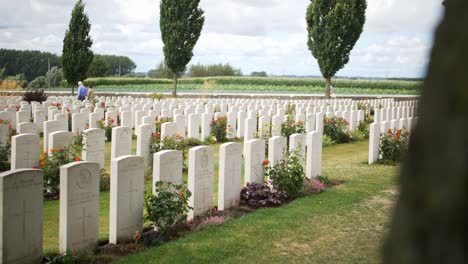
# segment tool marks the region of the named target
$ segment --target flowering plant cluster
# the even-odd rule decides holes
[[[348,128],[349,128],[349,122],[345,119],[340,117],[334,116],[332,117],[324,117],[324,135],[328,136],[334,142],[338,144],[351,142],[353,140]]]
[[[304,124],[302,120],[298,120],[296,123],[292,116],[288,116],[286,120],[286,121],[281,124],[281,134],[288,139],[292,135],[297,133],[301,134],[306,133],[306,128],[305,130]]]
[[[35,168],[42,170],[44,174],[44,192],[48,193],[57,194],[59,193],[60,175],[60,167],[69,163],[76,161],[81,161],[80,157],[73,154],[70,152],[74,152],[69,148],[63,148],[55,149],[53,148],[49,150],[49,153],[46,152],[41,155],[39,163],[39,167]]]
[[[217,142],[225,142],[228,140],[227,137],[229,131],[230,125],[228,125],[227,121],[227,117],[223,116],[225,117],[220,117],[217,119],[212,119],[211,124],[211,135],[215,138]]]
[[[398,162],[401,160],[402,153],[406,153],[408,149],[409,143],[409,137],[410,133],[407,130],[397,129],[390,130],[382,134],[380,138],[380,155],[379,160],[382,162],[389,162],[393,163]]]
[[[169,122],[173,122],[173,119],[168,117],[160,117],[156,116],[155,120],[155,124],[156,132],[161,133],[161,130],[162,124]]]
[[[278,191],[283,192],[287,195],[288,199],[294,199],[300,195],[303,187],[304,186],[305,174],[302,164],[301,157],[298,151],[294,151],[289,153],[285,153],[285,158],[272,165],[268,165],[269,163],[265,162],[262,164],[266,165],[265,174],[271,181],[273,187]]]
[[[105,131],[105,135],[106,141],[111,142],[112,138],[112,128],[119,126],[115,120],[111,118],[108,118],[107,123],[104,117],[101,120],[97,121],[97,124],[99,128],[104,130]]]

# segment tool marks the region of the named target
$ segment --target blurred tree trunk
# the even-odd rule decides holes
[[[468,0],[451,0],[446,3],[445,18],[437,30],[427,77],[424,83],[419,122],[411,139],[408,161],[402,166],[401,179],[401,192],[391,226],[391,231],[384,248],[384,263],[401,264],[468,263]]]

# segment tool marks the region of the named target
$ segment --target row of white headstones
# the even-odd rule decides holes
[[[121,121],[125,124],[125,112],[130,112],[137,131],[137,154],[132,156],[132,125],[113,127],[111,153],[111,192],[109,240],[112,244],[130,240],[137,231],[141,232],[143,225],[144,169],[153,160],[153,181],[182,182],[182,152],[168,150],[157,153],[150,157],[149,144],[154,128],[154,119],[150,116],[151,124],[145,124],[145,110],[148,115],[158,114],[157,105],[161,106],[160,117],[175,117],[175,122],[162,124],[163,136],[170,136],[176,133],[178,116],[186,117],[177,111],[188,111],[188,131],[195,124],[202,125],[193,116],[214,113],[213,117],[228,116],[238,107],[237,117],[242,113],[246,114],[245,122],[230,121],[237,130],[244,124],[244,145],[237,143],[227,143],[220,146],[218,207],[223,210],[238,204],[241,185],[242,157],[244,153],[245,171],[244,182],[264,182],[265,140],[253,138],[257,128],[257,113],[259,125],[266,118],[273,120],[278,115],[284,115],[289,104],[295,104],[297,122],[304,117],[308,133],[291,135],[289,148],[301,150],[305,158],[306,175],[310,178],[321,174],[321,162],[323,123],[324,114],[331,116],[334,110],[342,115],[358,122],[357,102],[348,100],[283,102],[279,100],[252,101],[234,100],[215,100],[211,104],[205,100],[193,99],[152,102],[148,100],[128,98],[102,99],[108,105],[107,112],[97,106],[91,114],[91,104],[78,102],[65,98],[53,98],[47,103],[61,102],[64,113],[54,113],[55,109],[48,108],[48,116],[55,120],[43,121],[44,140],[48,139],[47,148],[60,148],[68,145],[74,133],[69,131],[65,119],[61,117],[67,111],[79,112],[71,115],[76,119],[85,114],[89,124],[95,121],[93,113],[112,118],[113,113],[120,114]],[[37,165],[40,152],[39,145],[40,139],[37,133],[21,133],[12,138],[12,170],[0,175],[0,189],[2,202],[0,208],[2,216],[1,226],[6,234],[2,238],[1,249],[3,262],[9,263],[21,260],[27,263],[39,262],[42,254],[43,177],[41,171],[29,169]],[[99,233],[99,170],[104,166],[105,138],[103,129],[92,128],[84,130],[83,162],[76,162],[60,167],[60,251],[65,252],[75,252],[96,247]],[[190,149],[188,186],[192,194],[189,203],[194,209],[190,211],[189,219],[204,213],[213,206],[214,147],[201,146]],[[274,136],[268,140],[268,159],[273,164],[282,158],[286,145],[286,137]],[[11,99],[6,110],[0,113],[0,117],[18,104],[20,112],[34,112],[34,118],[42,111],[40,104],[32,103],[30,108],[25,103]],[[393,102],[389,100],[364,101],[369,105],[396,104],[400,107],[412,107],[413,102]],[[194,106],[194,114],[187,109],[187,104]],[[21,125],[23,120],[17,118],[16,123],[21,131]],[[232,111],[215,113],[215,109],[223,111],[225,107]],[[0,130],[6,129],[0,125]]]

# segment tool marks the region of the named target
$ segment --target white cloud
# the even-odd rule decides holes
[[[245,73],[256,70],[263,70],[275,74],[319,75],[318,65],[308,50],[306,43],[307,36],[305,21],[305,12],[310,0],[201,0],[201,5],[205,12],[206,21],[201,37],[194,51],[193,63],[208,63],[229,62],[237,67],[241,67]],[[350,63],[337,75],[382,76],[421,76],[426,65],[434,28],[438,21],[442,8],[439,0],[368,0],[367,21],[362,35],[351,55]],[[162,46],[159,29],[159,4],[157,0],[87,0],[86,9],[92,24],[93,50],[98,53],[124,55],[128,56],[136,62],[140,71],[147,71],[162,60]],[[61,53],[63,36],[75,1],[65,0],[0,0],[3,4],[0,13],[0,48],[35,49]]]

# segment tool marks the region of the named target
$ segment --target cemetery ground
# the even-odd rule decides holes
[[[181,238],[158,247],[150,248],[142,253],[130,255],[126,257],[112,256],[98,256],[98,258],[112,259],[120,263],[206,263],[211,262],[234,263],[244,262],[249,263],[265,263],[273,261],[280,263],[379,263],[382,243],[386,233],[392,207],[396,198],[396,177],[398,167],[381,165],[367,165],[368,141],[360,141],[355,143],[343,144],[323,147],[323,175],[344,182],[340,185],[332,188],[318,195],[307,195],[279,208],[262,209],[239,218],[226,221],[222,226],[213,226],[188,234],[183,234]],[[47,201],[44,205],[44,254],[58,253],[59,201]],[[108,240],[109,214],[109,191],[100,193],[100,241]],[[215,145],[215,169],[214,198],[217,205],[217,189],[219,145]],[[106,143],[106,161],[109,161],[110,143]],[[146,181],[145,188],[150,191],[152,181]],[[105,167],[109,172],[109,163]],[[188,179],[185,172],[184,179]]]

